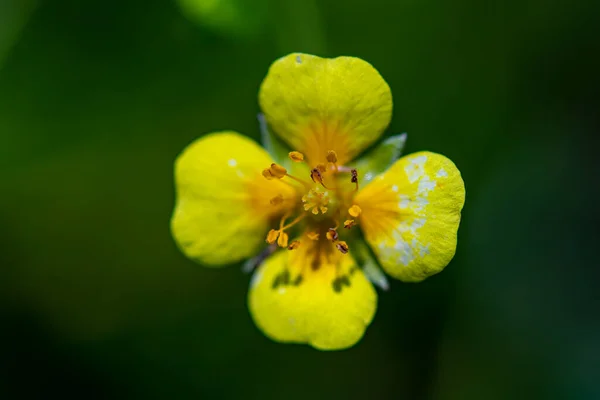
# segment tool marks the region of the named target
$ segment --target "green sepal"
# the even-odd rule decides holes
[[[267,121],[262,113],[258,114],[258,118],[261,134],[261,139],[263,146],[270,155],[273,161],[287,169],[291,173],[298,176],[309,176],[310,170],[306,163],[301,163],[293,162],[289,157],[289,152],[292,151],[287,144],[270,131]]]
[[[365,184],[371,181],[374,177],[387,170],[400,156],[404,147],[408,135],[404,132],[403,134],[392,136],[386,139],[374,148],[358,159],[350,164],[359,171],[359,180],[361,184]]]
[[[375,259],[370,250],[363,240],[357,240],[352,242],[352,252],[366,277],[373,284],[385,291],[389,290],[389,284],[386,276]]]
[[[258,117],[261,135],[261,139],[263,146],[271,156],[274,162],[289,170],[292,166],[292,162],[288,155],[291,150],[282,140],[272,133],[264,116],[261,112]]]

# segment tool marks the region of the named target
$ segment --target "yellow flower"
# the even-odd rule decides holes
[[[361,59],[350,57],[327,59],[305,54],[292,54],[275,61],[260,88],[259,99],[266,123],[275,136],[265,129],[265,144],[271,154],[247,138],[234,132],[213,133],[196,140],[182,152],[175,164],[177,200],[171,223],[172,233],[181,250],[189,257],[205,265],[222,266],[255,256],[249,263],[258,266],[251,280],[248,298],[250,312],[257,326],[269,337],[279,342],[306,343],[318,349],[331,350],[347,348],[358,342],[373,319],[377,305],[377,295],[372,282],[386,289],[387,281],[378,268],[378,264],[391,276],[406,282],[417,282],[441,271],[451,260],[455,252],[460,215],[465,196],[464,184],[456,166],[444,156],[429,151],[398,158],[406,135],[389,137],[363,157],[354,158],[380,138],[392,116],[392,96],[388,85],[373,67]],[[364,236],[371,250],[359,239]]]

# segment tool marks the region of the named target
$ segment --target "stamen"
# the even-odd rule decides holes
[[[270,200],[270,204],[274,206],[276,206],[284,202],[282,194],[278,194],[278,195],[274,197]]]
[[[356,187],[355,186],[355,191],[358,191],[359,186],[358,185],[358,173],[356,169],[352,169],[351,172],[351,183],[355,183]]]
[[[269,169],[270,172],[272,176],[277,178],[280,179],[287,175],[287,170],[283,167],[275,163],[272,163],[270,168]]]
[[[336,151],[330,150],[327,153],[326,160],[327,158],[328,163],[327,168],[332,169],[337,173],[338,172],[338,168],[337,161],[338,160]]]
[[[324,186],[322,178],[321,171],[317,168],[313,168],[311,171],[311,175],[310,175],[313,182],[318,183]]]
[[[289,174],[286,174],[287,177],[300,183],[306,187],[307,188],[309,188],[311,186],[308,182],[301,179],[295,177]]]
[[[300,241],[296,240],[295,240],[291,242],[287,248],[289,249],[287,250],[293,250],[297,249],[300,245]]]
[[[282,247],[284,248],[288,246],[288,242],[289,236],[287,233],[283,232],[282,231],[277,241],[278,246]]]
[[[301,179],[295,177],[287,173],[287,170],[283,167],[275,163],[272,163],[270,168],[262,170],[262,174],[267,180],[271,180],[275,178],[280,179],[286,176],[289,178],[298,182],[305,186],[306,188],[310,188],[311,186],[308,182]]]
[[[267,243],[272,244],[278,239],[280,232],[279,230],[271,229],[268,233],[266,240]]]
[[[353,226],[355,225],[355,221],[350,219],[344,222],[344,228],[349,229]]]
[[[343,254],[347,254],[349,252],[349,248],[346,242],[344,241],[340,241],[336,243],[335,244],[336,248]]]
[[[280,226],[282,227],[280,228],[282,231],[289,228],[293,226],[299,222],[306,217],[306,214],[302,214],[300,215],[290,223],[284,226]]]
[[[348,210],[348,212],[352,217],[357,218],[359,217],[362,211],[360,207],[357,205],[352,205]]]
[[[307,236],[310,240],[317,241],[319,238],[320,234],[316,232],[309,232],[308,231]]]
[[[293,151],[288,154],[290,159],[295,162],[303,162],[304,160],[304,155],[301,153],[297,151]]]
[[[329,228],[327,233],[326,234],[327,239],[333,242],[335,242],[337,241],[339,237],[338,233],[335,229],[331,228]]]
[[[262,171],[262,175],[268,180],[270,180],[274,179],[274,177],[269,169],[265,169]]]
[[[335,151],[331,150],[329,150],[326,157],[327,161],[333,163],[333,164],[337,163],[337,155]]]

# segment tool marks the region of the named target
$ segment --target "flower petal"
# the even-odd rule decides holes
[[[257,326],[271,339],[281,342],[306,343],[320,350],[337,350],[351,347],[359,341],[373,318],[376,310],[377,296],[373,287],[349,255],[340,256],[338,265],[323,264],[316,270],[311,267],[309,258],[296,255],[301,249],[278,252],[268,259],[255,273],[250,284],[249,303],[250,312]]]
[[[175,180],[177,196],[176,204],[171,223],[172,234],[182,251],[189,257],[201,263],[212,265],[221,265],[238,261],[255,254],[263,243],[271,216],[282,213],[291,202],[284,202],[275,206],[270,204],[270,199],[280,194],[286,199],[291,199],[297,196],[293,188],[277,180],[267,181],[260,172],[272,162],[268,153],[251,140],[234,132],[222,132],[207,135],[190,144],[179,156],[175,164]]]
[[[367,62],[355,57],[342,57],[328,59],[306,54],[293,53],[274,62],[262,84],[259,95],[259,102],[268,122],[275,132],[296,150],[303,152],[311,164],[324,163],[328,150],[334,150],[337,154],[340,165],[346,163],[379,138],[390,121],[392,113],[392,98],[390,88],[378,72]]]
[[[368,242],[377,256],[383,268],[392,276],[407,282],[417,282],[441,271],[450,261],[455,253],[460,215],[465,199],[464,183],[458,170],[452,161],[441,155],[429,152],[420,152],[401,158],[387,171],[376,178],[358,193],[354,201],[362,210],[360,225]]]

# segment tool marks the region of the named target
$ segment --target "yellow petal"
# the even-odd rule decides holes
[[[312,268],[305,250],[311,242],[307,242],[295,251],[280,251],[268,259],[255,273],[250,284],[249,299],[250,312],[257,326],[270,338],[279,342],[305,343],[322,350],[337,350],[351,347],[360,340],[375,314],[377,302],[376,292],[349,254],[337,257],[339,265],[322,264],[316,271]]]
[[[441,155],[429,152],[420,152],[401,158],[388,170],[377,177],[357,194],[354,202],[361,207],[360,225],[368,242],[377,256],[383,268],[392,276],[407,282],[417,282],[441,271],[450,261],[455,253],[460,215],[465,199],[464,183],[458,170],[452,161]]]
[[[262,84],[259,95],[259,102],[268,122],[275,132],[294,149],[304,153],[311,165],[326,162],[328,151],[334,151],[340,164],[346,163],[380,137],[390,121],[392,113],[392,98],[390,88],[378,72],[367,62],[355,57],[342,57],[328,59],[306,54],[293,53],[274,62]]]
[[[238,261],[256,253],[260,247],[265,245],[265,235],[269,225],[269,218],[280,213],[292,204],[285,199],[293,199],[296,195],[294,189],[277,180],[266,180],[261,174],[262,169],[272,163],[269,155],[253,141],[234,132],[221,132],[207,135],[190,144],[179,156],[175,163],[176,204],[171,223],[172,234],[182,251],[189,257],[201,263],[212,265],[221,265]],[[285,201],[276,205],[271,204],[271,199],[281,194]]]

